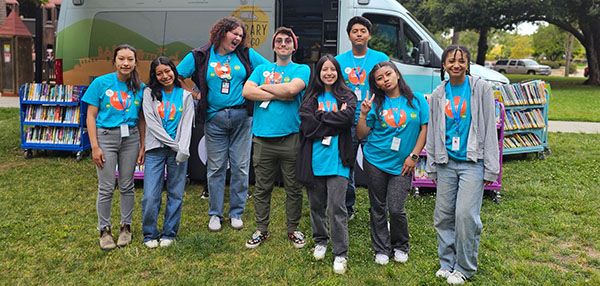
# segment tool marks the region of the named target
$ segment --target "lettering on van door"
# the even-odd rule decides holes
[[[255,49],[259,47],[266,41],[269,30],[269,19],[267,15],[260,7],[256,6],[249,5],[245,5],[237,8],[231,15],[237,18],[241,19],[245,26],[246,30],[248,34],[248,42],[250,47]]]

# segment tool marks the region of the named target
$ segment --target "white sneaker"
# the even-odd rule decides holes
[[[144,246],[145,246],[149,248],[155,248],[159,246],[159,244],[158,240],[150,240],[145,242],[144,241]]]
[[[231,223],[231,227],[234,229],[239,230],[243,228],[243,223],[242,219],[234,218],[230,218]]]
[[[319,244],[315,245],[315,249],[313,253],[314,258],[317,260],[323,259],[325,256],[327,249],[327,245],[317,245]]]
[[[389,257],[387,255],[383,254],[376,254],[375,258],[375,262],[376,264],[385,265],[389,263]]]
[[[450,276],[452,272],[448,270],[444,269],[439,269],[435,274],[436,277],[440,277],[446,279]]]
[[[447,283],[452,284],[464,284],[464,283],[467,279],[460,271],[456,270],[455,270],[448,276],[447,281]]]
[[[336,256],[333,265],[333,271],[338,274],[344,274],[346,270],[347,266],[347,258],[339,256]]]
[[[161,239],[160,242],[160,247],[167,247],[173,244],[176,241],[173,239]]]
[[[408,258],[408,253],[405,252],[398,249],[394,249],[394,260],[398,262],[403,263],[407,262]]]
[[[210,218],[208,226],[209,230],[213,232],[217,232],[221,230],[221,222],[219,217],[215,215],[212,215]]]

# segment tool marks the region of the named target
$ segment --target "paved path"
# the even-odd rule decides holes
[[[549,121],[549,132],[579,133],[587,133],[600,134],[600,123],[588,122],[557,121]],[[19,108],[19,97],[12,97],[0,96],[0,107],[10,107]]]

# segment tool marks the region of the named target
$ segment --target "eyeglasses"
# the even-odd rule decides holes
[[[275,44],[280,45],[281,45],[284,41],[286,45],[288,45],[292,44],[292,39],[288,37],[289,38],[285,38],[285,40],[281,38],[276,38],[275,40]]]

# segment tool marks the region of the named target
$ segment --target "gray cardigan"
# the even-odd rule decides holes
[[[143,93],[143,108],[146,124],[145,147],[146,151],[167,146],[177,153],[176,160],[178,164],[186,161],[189,157],[189,147],[191,139],[192,128],[192,124],[194,120],[194,106],[192,96],[190,92],[184,90],[183,97],[183,113],[177,127],[177,131],[175,140],[172,139],[163,127],[161,118],[158,112],[158,107],[161,101],[153,101],[151,94],[151,89],[147,87]]]
[[[482,159],[484,166],[484,180],[489,181],[496,181],[499,174],[499,149],[495,119],[495,104],[491,85],[487,82],[479,77],[469,76],[469,81],[471,89],[471,114],[472,118],[467,141],[467,160],[475,162]],[[437,180],[437,164],[443,164],[447,163],[449,159],[445,144],[446,128],[445,110],[446,101],[445,86],[448,81],[444,80],[433,92],[430,101],[430,117],[428,125],[426,146],[427,158],[426,170],[430,179]]]

